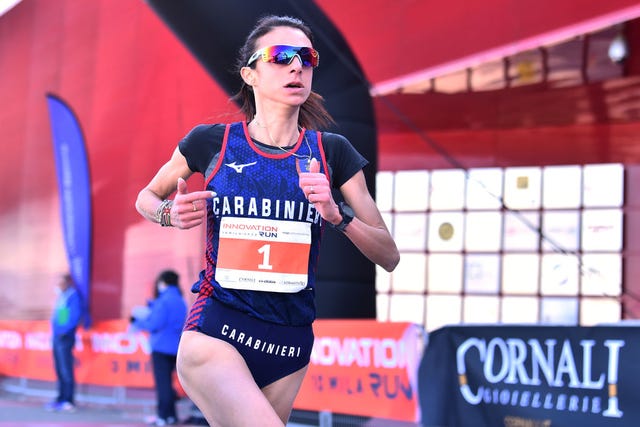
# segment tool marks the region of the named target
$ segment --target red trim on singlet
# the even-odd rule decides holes
[[[326,176],[328,181],[330,182],[329,170],[327,164],[325,151],[322,142],[322,138],[321,133],[320,131],[316,131],[317,137],[317,142],[320,154],[321,154],[322,159],[321,159],[324,172],[325,176]]]
[[[209,183],[217,173],[222,165],[228,141],[228,137],[230,132],[231,124],[226,124],[225,131],[223,137],[221,149],[216,164],[211,173],[205,182],[205,188],[208,187]],[[216,270],[207,268],[204,275],[203,280],[201,280],[199,292],[200,296],[208,297],[215,291],[210,281],[212,281]],[[207,222],[206,245],[204,253],[204,259],[205,265],[217,265],[209,256],[210,252],[211,240],[209,224]],[[207,212],[207,217],[208,219],[209,212]]]
[[[220,168],[222,164],[222,160],[223,160],[227,145],[228,137],[230,130],[231,124],[226,124],[225,131],[223,137],[222,144],[218,159],[215,166],[210,175],[205,182],[205,189],[211,180],[216,174]]]

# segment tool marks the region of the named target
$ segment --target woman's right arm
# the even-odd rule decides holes
[[[188,193],[186,181],[193,173],[188,166],[187,161],[177,147],[169,161],[163,165],[149,183],[139,193],[135,205],[138,212],[148,220],[153,222],[185,229],[191,228],[202,223],[206,209],[206,199],[214,195],[209,191],[199,191]],[[177,193],[171,202],[165,202],[176,189]],[[163,222],[162,215],[163,207],[167,213]]]

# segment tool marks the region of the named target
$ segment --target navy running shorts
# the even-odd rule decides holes
[[[244,359],[258,387],[262,388],[308,365],[313,345],[314,338],[312,326],[287,326],[264,321],[233,309],[206,295],[200,294],[192,306],[184,330],[198,331],[212,337],[225,341],[234,346]]]

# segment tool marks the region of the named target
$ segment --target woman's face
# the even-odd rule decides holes
[[[270,101],[285,104],[291,106],[300,106],[305,102],[311,91],[313,68],[303,66],[300,60],[296,55],[290,64],[286,65],[263,62],[260,58],[256,61],[255,68],[250,70],[245,79],[253,87],[257,102]],[[290,27],[277,27],[257,40],[256,51],[264,47],[275,45],[288,45],[302,47],[312,47],[311,42],[301,30]]]

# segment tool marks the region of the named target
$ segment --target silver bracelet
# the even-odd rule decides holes
[[[168,200],[163,200],[156,210],[154,220],[158,223],[163,227],[167,227],[172,226],[170,212],[171,214],[171,208],[173,204],[173,200],[166,199]]]

